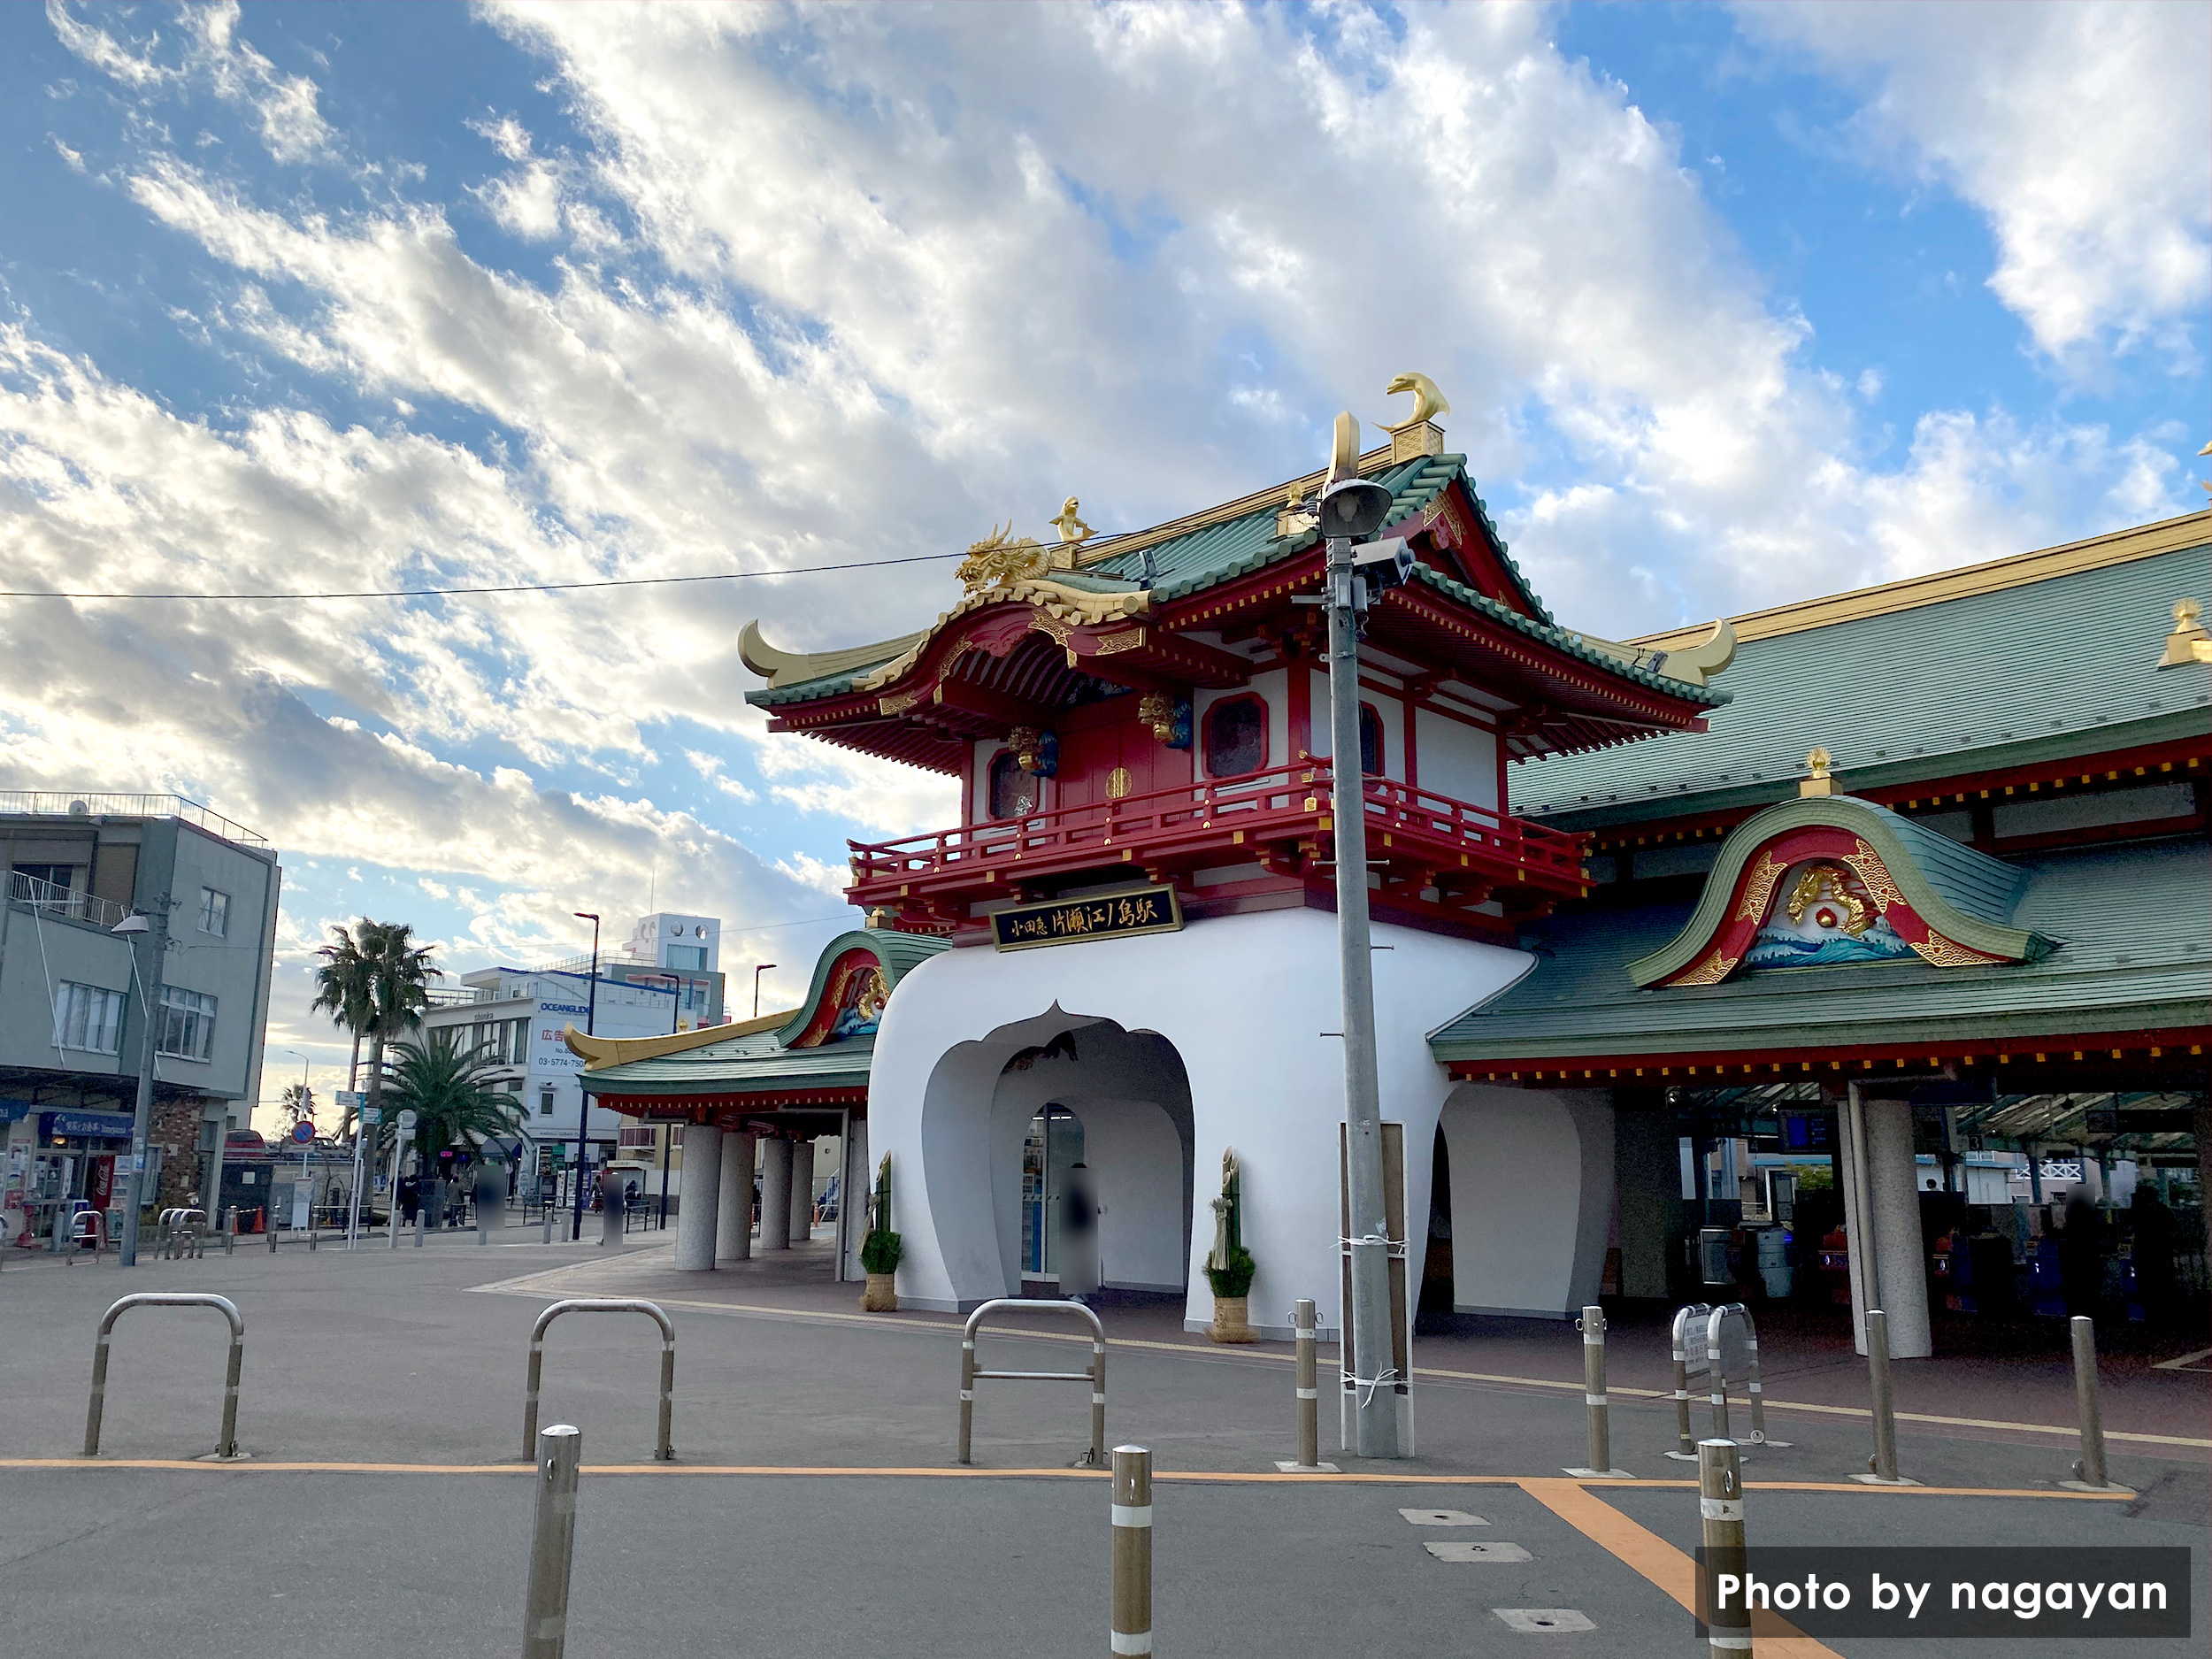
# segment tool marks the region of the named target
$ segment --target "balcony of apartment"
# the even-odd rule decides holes
[[[9,872],[8,898],[11,903],[29,909],[41,918],[82,922],[111,932],[128,913],[120,904],[81,889],[65,887],[19,871]]]
[[[979,926],[975,905],[1037,899],[1111,879],[1118,868],[1135,879],[1176,884],[1191,900],[1221,900],[1271,890],[1333,886],[1335,856],[1330,764],[1324,759],[878,843],[850,842],[853,904],[887,910],[909,925],[950,932]],[[1585,894],[1585,838],[1522,822],[1494,810],[1382,777],[1364,780],[1368,864],[1381,883],[1372,895],[1379,910],[1461,925],[1479,931]]]

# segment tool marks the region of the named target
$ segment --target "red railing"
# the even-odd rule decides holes
[[[937,891],[956,884],[944,879],[995,873],[1000,879],[1123,860],[1171,863],[1192,855],[1316,834],[1331,810],[1331,770],[1327,761],[1310,761],[1232,779],[1217,780],[879,843],[851,842],[854,893],[865,899],[879,884],[923,884]],[[1466,854],[1476,867],[1548,879],[1547,886],[1579,887],[1584,849],[1582,838],[1529,825],[1492,810],[1384,778],[1369,778],[1364,787],[1370,859],[1432,856],[1455,864]]]

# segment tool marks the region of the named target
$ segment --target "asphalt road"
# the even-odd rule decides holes
[[[518,1645],[532,1486],[519,1462],[522,1370],[531,1322],[556,1294],[614,1294],[660,1261],[564,1246],[477,1248],[456,1240],[420,1251],[260,1251],[138,1269],[13,1265],[0,1276],[0,1602],[15,1650],[57,1653],[87,1640],[180,1655],[509,1651]],[[627,1654],[683,1647],[767,1655],[1096,1655],[1105,1647],[1108,1491],[1098,1477],[1064,1471],[1087,1434],[1080,1387],[983,1384],[976,1457],[989,1469],[1056,1471],[1014,1479],[952,1473],[957,1329],[672,1305],[679,1333],[673,1469],[586,1475],[580,1503],[572,1652]],[[1671,1409],[1617,1408],[1615,1460],[1653,1484],[1600,1488],[1578,1521],[1544,1498],[1583,1449],[1579,1398],[1509,1384],[1423,1384],[1420,1458],[1372,1466],[1324,1453],[1378,1484],[1250,1480],[1292,1451],[1288,1368],[1273,1356],[1118,1345],[1110,1352],[1110,1437],[1156,1449],[1158,1651],[1230,1655],[1406,1651],[1647,1655],[1705,1651],[1648,1563],[1696,1545],[1697,1503],[1671,1462]],[[2208,1480],[2201,1461],[2115,1455],[2114,1477],[2145,1489],[2138,1502],[1752,1488],[1754,1542],[2185,1544],[2196,1551],[2195,1637],[2127,1651],[2203,1652]],[[642,1317],[582,1314],[560,1322],[548,1345],[543,1421],[579,1425],[588,1467],[644,1463],[652,1447],[658,1340]],[[248,1324],[237,1466],[129,1467],[208,1453],[215,1440],[226,1326],[209,1311],[139,1310],[118,1327],[101,1460],[79,1460],[93,1328],[123,1289],[189,1288],[231,1295]],[[1904,1435],[1906,1472],[1947,1486],[2049,1491],[2071,1453],[2043,1440]],[[1864,1463],[1864,1424],[1810,1417],[1770,1425],[1796,1444],[1749,1457],[1751,1480],[1831,1484]],[[1010,1366],[1075,1370],[1081,1348],[1016,1337],[986,1339]],[[1569,1609],[1595,1628],[1537,1636],[1509,1630],[1493,1609]],[[1520,1544],[1526,1562],[1441,1562],[1425,1546],[1459,1539]],[[1483,1528],[1414,1527],[1400,1508],[1458,1508],[1484,1518]],[[1835,1654],[1930,1653],[1941,1645],[1836,1639]],[[481,1287],[569,1265],[559,1286]],[[2110,1654],[2116,1645],[2055,1640],[2035,1652]],[[710,1472],[733,1466],[854,1470],[834,1474]]]

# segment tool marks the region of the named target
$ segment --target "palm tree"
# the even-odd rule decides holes
[[[365,1037],[371,1047],[369,1083],[370,1106],[380,1107],[386,1043],[416,1026],[427,1003],[427,980],[443,973],[430,962],[431,948],[412,945],[411,924],[371,922],[365,918],[350,930],[342,926],[333,926],[334,943],[319,950],[325,963],[317,972],[317,993],[312,1010],[330,1012],[334,1023],[353,1032],[355,1065],[357,1071],[361,1041]]]
[[[285,1085],[280,1103],[280,1109],[287,1116],[287,1130],[296,1126],[299,1122],[311,1118],[313,1111],[312,1092],[305,1083]]]
[[[452,1033],[433,1030],[423,1041],[402,1040],[393,1044],[383,1063],[384,1081],[395,1110],[378,1129],[379,1148],[390,1144],[399,1110],[412,1110],[418,1117],[412,1142],[419,1169],[431,1168],[439,1153],[452,1146],[465,1148],[473,1156],[495,1136],[519,1134],[524,1129],[525,1112],[521,1101],[490,1075],[497,1065],[488,1044],[462,1048]]]

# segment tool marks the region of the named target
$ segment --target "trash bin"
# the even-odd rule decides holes
[[[1756,1271],[1767,1298],[1775,1301],[1786,1300],[1791,1293],[1793,1272],[1787,1256],[1787,1232],[1780,1226],[1763,1226],[1750,1230],[1755,1242],[1754,1259]]]

